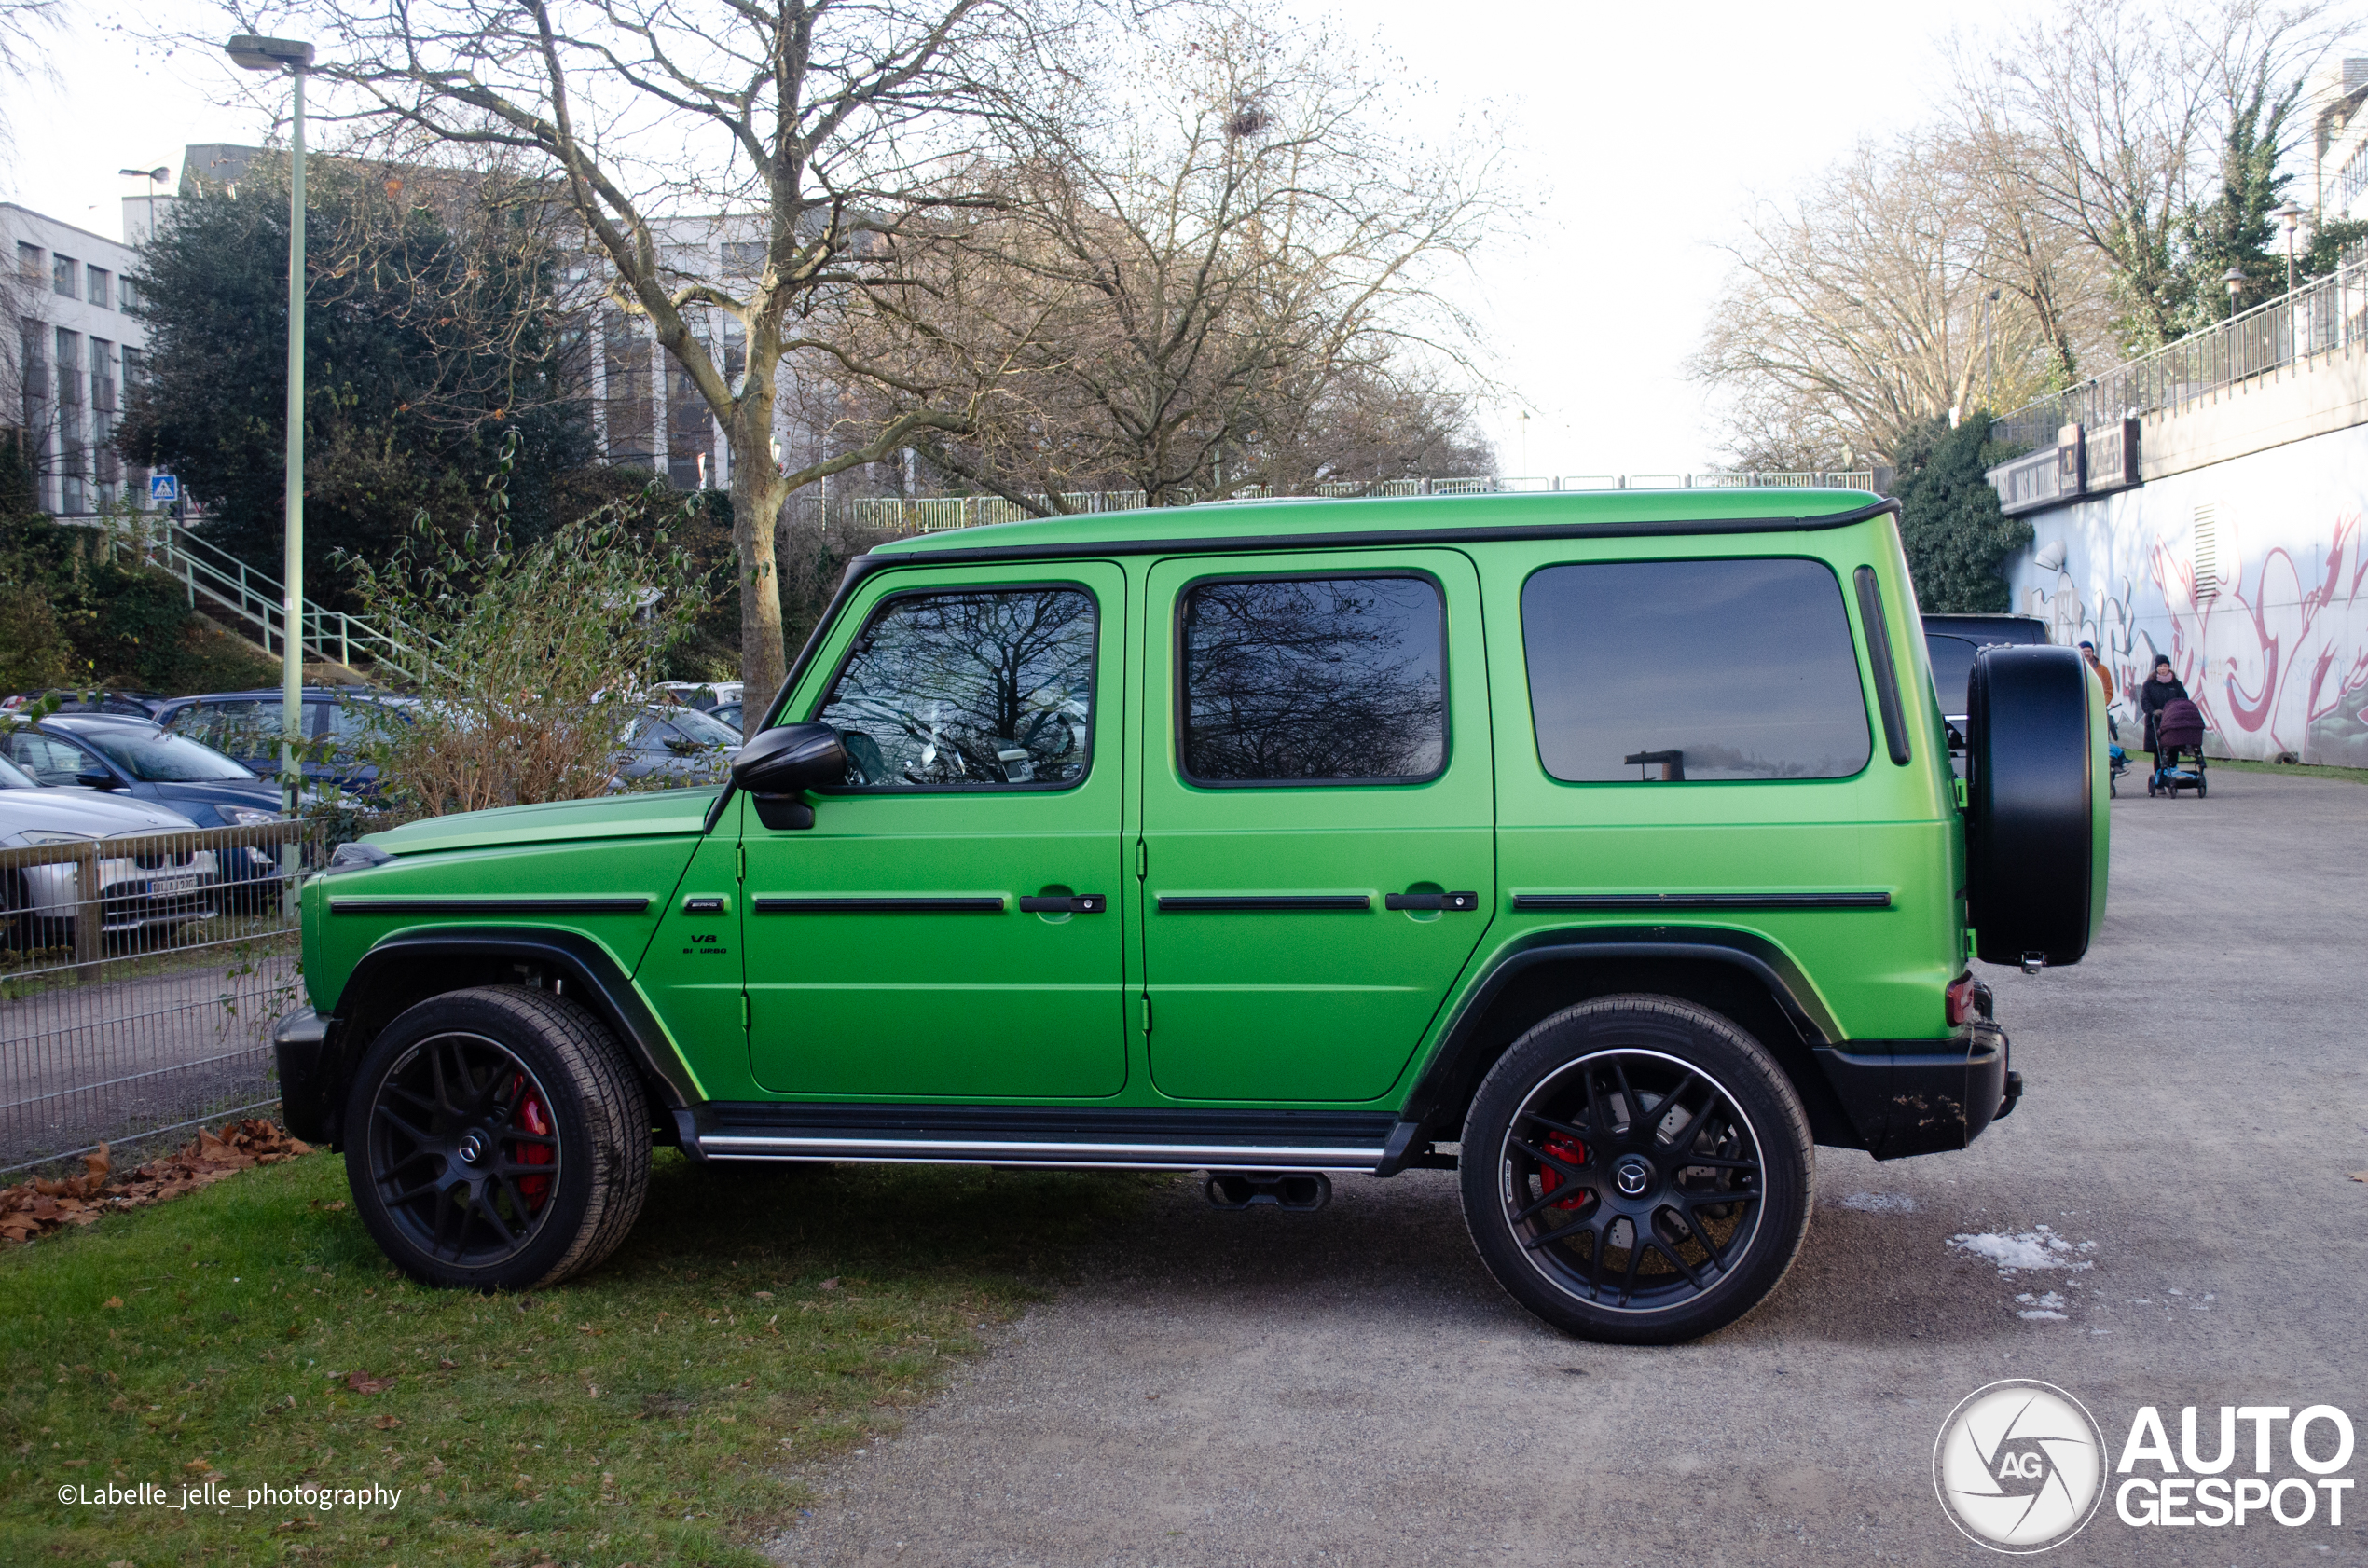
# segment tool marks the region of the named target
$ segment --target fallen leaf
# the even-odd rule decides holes
[[[821,1281],[818,1288],[824,1290],[833,1290],[839,1288],[840,1281],[836,1276]]]
[[[110,1297],[104,1304],[105,1309],[121,1309],[124,1305],[123,1300],[117,1295],[117,1297]]]
[[[383,1430],[391,1430],[399,1428],[404,1424],[402,1421],[389,1414],[382,1414],[374,1421],[375,1427]]]
[[[2348,1173],[2351,1179],[2357,1182],[2368,1183],[2368,1171]]]
[[[365,1371],[358,1370],[348,1374],[345,1380],[347,1387],[353,1392],[366,1396],[376,1396],[393,1386],[398,1375],[392,1374],[383,1378],[376,1378]]]

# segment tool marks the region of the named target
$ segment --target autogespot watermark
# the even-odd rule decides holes
[[[2078,1400],[2053,1385],[2028,1380],[2006,1380],[1982,1387],[1959,1404],[1944,1423],[1933,1454],[1934,1486],[1944,1508],[1960,1530],[1979,1544],[2004,1552],[2023,1554],[2048,1550],[2077,1534],[2093,1515],[2102,1495],[2104,1444],[2095,1422]]]
[[[184,1511],[211,1508],[219,1511],[308,1509],[325,1513],[343,1508],[359,1511],[394,1512],[403,1491],[373,1485],[351,1487],[296,1486],[234,1488],[213,1482],[169,1487],[160,1483],[142,1482],[130,1485],[66,1484],[56,1489],[59,1504],[68,1506],[145,1506]]]
[[[2317,1523],[2339,1529],[2353,1479],[2340,1475],[2355,1456],[2355,1426],[2347,1411],[2330,1404],[2181,1407],[2175,1446],[2159,1406],[2140,1406],[2111,1468],[2102,1432],[2079,1400],[2059,1387],[2026,1379],[1987,1384],[1961,1402],[1944,1422],[1933,1454],[1934,1489],[1951,1522],[1976,1543],[2004,1553],[2046,1552],[2081,1533],[2111,1489],[2118,1521],[2133,1528],[2235,1528],[2266,1523],[2294,1529]]]

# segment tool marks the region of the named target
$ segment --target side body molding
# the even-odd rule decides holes
[[[331,1139],[341,1144],[342,1097],[363,1044],[404,1009],[427,996],[453,990],[455,968],[475,975],[462,984],[514,983],[521,967],[560,983],[561,992],[587,1008],[614,1033],[641,1071],[664,1122],[673,1122],[670,1113],[698,1104],[704,1097],[655,1018],[613,956],[589,938],[575,932],[498,928],[448,928],[389,937],[370,949],[355,965],[326,1020],[319,1065],[311,1076]]]

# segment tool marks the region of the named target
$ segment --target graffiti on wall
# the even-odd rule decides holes
[[[2157,536],[2144,546],[2150,614],[2140,609],[2141,589],[2128,576],[2086,592],[2069,565],[2056,571],[2053,591],[2032,587],[2030,608],[2048,620],[2057,642],[2094,641],[2115,678],[2120,715],[2134,716],[2138,691],[2158,654],[2166,655],[2216,737],[2215,752],[2347,765],[2368,765],[2368,552],[2362,552],[2362,515],[2353,511],[2332,523],[2322,548],[2297,553],[2280,545],[2251,556],[2233,530],[2222,546],[2237,570],[2222,576],[2217,591],[2200,594],[2191,551]]]

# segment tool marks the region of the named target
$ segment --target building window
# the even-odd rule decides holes
[[[96,477],[101,488],[100,503],[103,507],[113,501],[114,488],[120,480],[120,459],[115,446],[116,422],[119,406],[115,364],[115,344],[92,337],[89,343],[91,409],[90,439]]]
[[[117,309],[127,313],[135,312],[139,306],[138,293],[134,281],[127,276],[117,279]]]
[[[44,253],[40,247],[21,241],[17,245],[18,267],[21,282],[38,285],[42,276]]]
[[[766,241],[724,241],[722,245],[723,270],[727,275],[752,278],[762,274],[769,246]]]
[[[111,272],[94,266],[86,266],[86,297],[89,303],[103,309],[111,308]]]
[[[78,264],[73,257],[52,254],[52,287],[55,294],[69,298],[78,298],[80,276]]]
[[[49,330],[47,323],[18,320],[17,339],[23,367],[23,428],[33,432],[35,444],[42,438],[50,415],[46,406],[49,398]]]
[[[55,362],[55,402],[58,436],[56,468],[60,482],[60,514],[69,515],[89,511],[87,494],[80,335],[59,327],[54,334]]]

